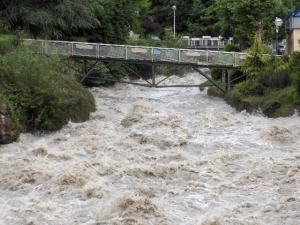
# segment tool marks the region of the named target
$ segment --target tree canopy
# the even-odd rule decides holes
[[[19,29],[24,30],[33,37],[71,40],[69,39],[92,41],[97,41],[115,43],[124,43],[128,38],[129,31],[131,30],[144,36],[153,34],[157,34],[163,37],[165,28],[173,26],[173,14],[172,5],[177,5],[176,16],[176,29],[178,34],[196,37],[206,35],[217,36],[234,37],[235,42],[244,47],[249,47],[253,36],[261,29],[263,40],[270,41],[275,35],[274,23],[273,22],[276,16],[283,18],[291,11],[300,6],[300,0],[221,0],[100,0],[2,0],[0,3],[0,20],[1,24],[14,30]]]

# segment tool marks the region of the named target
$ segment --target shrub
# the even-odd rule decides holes
[[[237,99],[240,99],[245,97],[254,96],[260,96],[264,94],[264,90],[262,85],[257,82],[250,80],[246,80],[248,81],[244,81],[236,85],[230,93],[229,92],[230,97]]]
[[[17,40],[16,36],[12,35],[2,34],[0,34],[0,55],[4,54],[10,51],[14,48],[16,47],[18,41]]]
[[[138,46],[147,46],[160,47],[162,43],[160,42],[162,41],[156,40],[142,38],[140,39],[135,40],[131,39],[127,40],[127,44],[129,45]]]
[[[211,77],[215,80],[221,80],[222,78],[223,69],[213,68],[211,70]]]
[[[297,87],[291,86],[288,87],[282,90],[281,97],[280,95],[281,99],[282,102],[291,104],[296,105],[300,103],[300,100],[299,95],[296,88]]]
[[[224,51],[231,52],[240,52],[241,50],[239,46],[234,44],[227,44],[226,46],[225,44]]]
[[[273,63],[268,65],[263,68],[258,76],[258,82],[267,87],[274,88],[283,88],[288,86],[291,82],[291,80],[289,76],[289,69],[284,67],[280,67],[279,64]]]
[[[262,43],[261,37],[257,36],[254,39],[253,45],[250,49],[249,53],[246,58],[241,67],[242,72],[250,79],[255,79],[260,75],[261,69],[269,63],[270,59],[265,55],[267,47]]]
[[[92,95],[78,83],[72,75],[66,74],[61,58],[53,56],[49,57],[32,53],[27,50],[22,49],[18,49],[5,55],[0,58],[0,88],[4,90],[6,106],[13,119],[22,131],[44,130],[49,131],[57,130],[67,123],[70,119],[75,122],[80,122],[88,119],[89,113],[95,110],[95,103]]]

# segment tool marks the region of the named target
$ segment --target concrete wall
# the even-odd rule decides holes
[[[287,26],[288,24],[287,28],[292,29],[299,29],[300,27],[300,17],[291,17],[287,22]]]
[[[288,35],[287,42],[287,46],[286,51],[289,55],[290,54],[296,51],[299,52],[300,52],[300,43],[299,45],[300,37],[300,29],[294,29],[290,31]]]
[[[300,37],[300,29],[295,29],[294,31],[293,29],[292,36],[292,42],[293,46],[292,50],[293,52],[295,51],[299,51],[300,53],[300,43],[299,45]]]

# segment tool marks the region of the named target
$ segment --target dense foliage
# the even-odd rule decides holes
[[[228,95],[227,98],[228,102],[240,110],[246,110],[251,112],[256,110],[261,109],[265,115],[273,117],[286,116],[292,115],[295,109],[300,108],[300,53],[295,53],[290,56],[286,56],[279,60],[268,58],[264,55],[263,44],[259,38],[255,38],[253,45],[251,48],[250,54],[247,58],[242,68],[243,73],[246,75],[246,80],[238,83]]]
[[[56,130],[60,128],[70,120],[77,122],[83,121],[89,119],[89,113],[95,110],[95,103],[92,95],[76,81],[74,77],[65,70],[60,58],[37,55],[25,50],[18,49],[0,57],[0,88],[4,95],[4,99],[6,106],[12,117],[20,129],[24,131],[39,130]]]
[[[121,0],[52,0],[48,1],[40,0],[4,0],[0,2],[0,23],[12,29],[23,29],[33,37],[59,39],[94,41],[116,43],[124,43],[128,37],[130,29],[144,37],[155,34],[163,38],[165,28],[173,26],[173,11],[171,5],[177,5],[176,16],[176,28],[177,32],[183,35],[198,36],[206,35],[234,37],[236,42],[243,47],[249,47],[251,43],[252,38],[259,28],[263,30],[263,39],[269,41],[274,37],[275,31],[273,21],[276,16],[283,18],[292,10],[300,4],[299,0],[255,0],[251,1],[245,0],[238,1],[232,0],[131,0],[127,1]],[[285,29],[281,29],[282,35]]]
[[[65,40],[76,39],[81,39],[90,41],[113,42],[124,42],[127,37],[130,29],[139,31],[140,25],[140,16],[137,15],[148,7],[148,2],[145,0],[132,0],[128,1],[118,0],[54,0],[47,1],[41,0],[27,0],[23,1],[15,0],[3,0],[0,4],[0,14],[1,22],[12,29],[24,29],[31,35],[36,38],[65,39]]]

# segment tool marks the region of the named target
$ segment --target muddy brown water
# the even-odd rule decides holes
[[[268,119],[259,114],[255,115],[237,112],[220,99],[210,97],[196,88],[188,89],[175,88],[158,90],[121,84],[111,88],[92,88],[98,108],[89,121],[79,124],[69,123],[63,130],[47,135],[38,135],[23,134],[18,142],[0,148],[0,225],[66,225],[70,224],[99,225],[182,225],[261,224],[300,225],[300,120],[296,115],[288,118]],[[173,77],[167,83],[198,83],[203,79],[194,73],[182,78]]]

